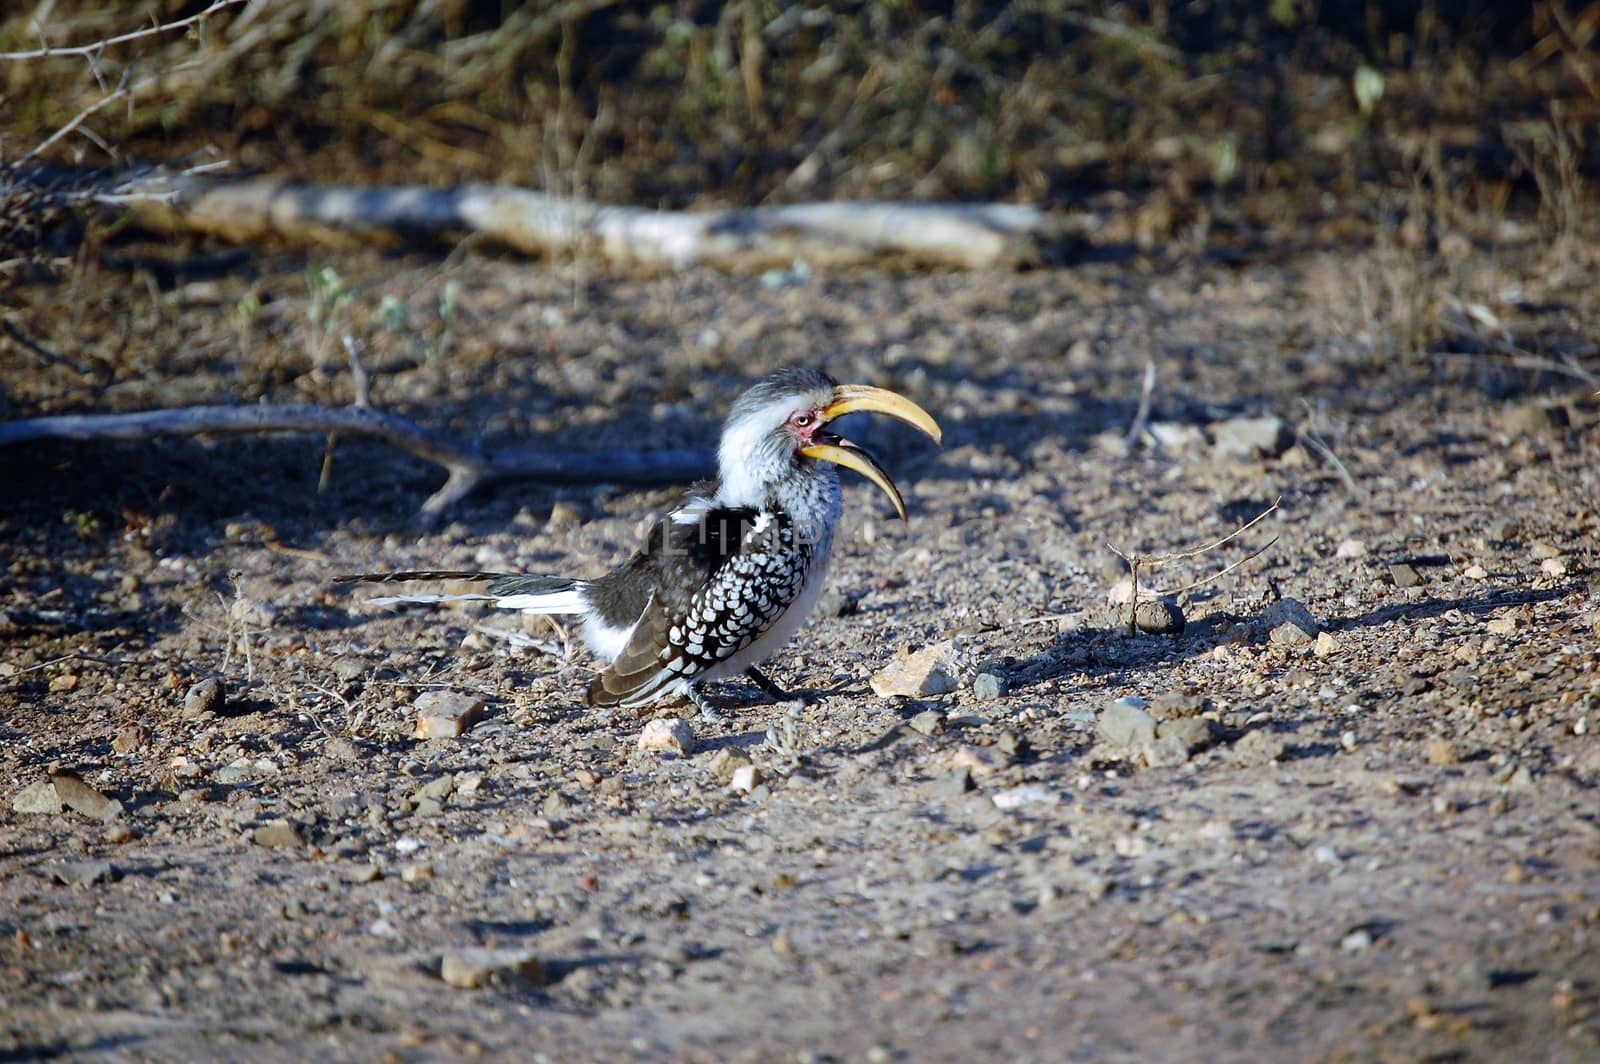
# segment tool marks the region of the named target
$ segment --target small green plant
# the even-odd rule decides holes
[[[346,285],[343,279],[331,266],[324,265],[308,268],[305,275],[310,301],[308,310],[309,338],[308,347],[315,373],[322,374],[333,352],[335,331],[338,319],[353,297],[353,293]]]
[[[91,513],[85,511],[67,510],[62,515],[63,524],[71,528],[76,536],[81,541],[86,541],[98,535],[102,527],[99,519]]]
[[[229,322],[238,337],[241,349],[247,347],[252,337],[262,309],[262,304],[256,292],[250,291],[240,298],[229,313]]]

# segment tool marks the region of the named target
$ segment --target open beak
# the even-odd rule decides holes
[[[885,414],[912,426],[942,445],[942,431],[932,416],[911,400],[887,390],[865,385],[840,385],[835,389],[833,401],[819,412],[827,422],[849,413],[868,412]],[[801,449],[800,453],[806,456],[831,462],[862,474],[889,495],[901,519],[908,519],[903,497],[889,476],[869,453],[852,442],[831,433],[819,433],[815,442]]]

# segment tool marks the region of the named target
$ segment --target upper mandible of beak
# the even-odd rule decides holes
[[[823,417],[830,421],[850,413],[863,412],[880,413],[893,417],[921,431],[942,446],[942,429],[930,414],[910,399],[888,390],[866,385],[840,385],[835,388],[832,402],[820,411]]]
[[[913,426],[942,444],[942,431],[931,415],[909,399],[887,390],[861,385],[841,385],[835,389],[833,401],[820,412],[828,421],[848,413],[873,412],[886,414]],[[873,457],[850,441],[825,433],[825,438],[801,449],[800,454],[831,462],[859,472],[881,488],[891,499],[901,520],[909,520],[903,498],[897,487]]]

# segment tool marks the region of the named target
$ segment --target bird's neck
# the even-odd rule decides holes
[[[813,524],[819,533],[831,529],[841,511],[841,490],[838,475],[833,466],[815,461],[804,461],[787,470],[785,475],[774,477],[754,476],[747,467],[723,469],[715,496],[716,503],[723,506],[784,513],[798,525]]]

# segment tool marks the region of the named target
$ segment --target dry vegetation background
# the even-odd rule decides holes
[[[586,568],[622,558],[672,492],[533,482],[471,496],[426,534],[414,518],[438,471],[350,438],[0,446],[0,1056],[430,1058],[568,1045],[595,1059],[993,1059],[1178,1059],[1202,1046],[1248,1059],[1593,1059],[1600,1042],[1600,882],[1593,796],[1600,785],[1599,555],[1600,1],[1196,0],[1192,2],[474,2],[470,0],[37,0],[0,13],[0,419],[203,403],[350,403],[353,394],[457,437],[565,448],[706,446],[727,396],[762,370],[806,361],[913,393],[946,423],[945,453],[874,438],[909,491],[913,524],[885,522],[854,488],[826,615],[777,660],[779,680],[829,689],[801,716],[747,704],[681,759],[635,750],[640,720],[595,716],[575,700],[589,667],[540,627],[544,650],[509,654],[462,611],[372,612],[327,588],[333,572],[394,566]],[[140,230],[122,211],[120,181],[155,166],[343,184],[509,183],[602,202],[679,209],[857,198],[1023,202],[1050,210],[1064,234],[1029,271],[812,270],[631,276],[583,256],[531,263],[479,240],[404,248],[247,246]],[[1123,568],[1106,544],[1157,556],[1221,537],[1282,498],[1248,542],[1158,571],[1169,587],[1205,577],[1273,537],[1277,546],[1185,596],[1186,632],[1134,635],[1099,610]],[[926,700],[873,697],[866,680],[896,649],[950,643],[955,690]],[[433,685],[487,699],[489,718],[458,741],[416,742],[414,700]],[[444,962],[482,945],[542,959],[492,991],[445,988]],[[1107,707],[1127,694],[1197,743],[1145,748],[1107,738]],[[1279,646],[1261,618],[1280,592],[1303,600],[1323,640]],[[741,750],[767,774],[757,793],[733,792],[718,772]],[[33,812],[12,803],[76,780],[78,806]],[[345,363],[344,336],[365,348],[365,381]]]

